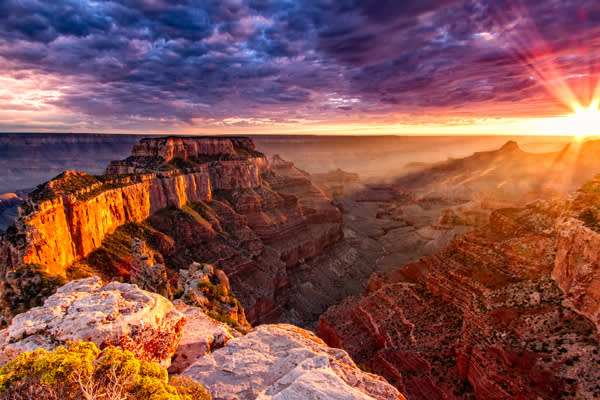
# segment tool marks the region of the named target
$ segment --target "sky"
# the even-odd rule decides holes
[[[186,133],[457,134],[581,134],[572,129],[600,129],[600,119],[596,119],[600,48],[600,3],[596,0],[189,0],[181,1],[143,0],[90,1],[70,0],[0,0],[0,131],[25,131]],[[591,108],[584,118],[572,119],[573,112]]]

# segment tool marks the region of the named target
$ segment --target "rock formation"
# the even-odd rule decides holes
[[[562,151],[549,153],[532,153],[524,151],[512,140],[497,150],[481,152],[477,152],[470,156],[458,159],[450,159],[444,162],[421,166],[417,171],[409,173],[397,179],[395,183],[402,187],[422,194],[433,193],[449,198],[464,199],[471,199],[483,191],[493,192],[496,198],[512,199],[525,193],[551,188],[560,192],[565,193],[575,190],[594,176],[599,168],[600,141],[588,141],[580,145],[567,145]]]
[[[271,163],[256,149],[250,139],[230,137],[194,137],[184,138],[169,137],[145,139],[135,146],[130,157],[110,164],[103,176],[94,176],[68,171],[30,193],[15,227],[4,235],[0,252],[0,270],[1,276],[26,264],[42,265],[50,275],[82,276],[97,274],[108,280],[118,279],[134,282],[148,289],[168,295],[165,279],[173,286],[180,268],[196,261],[213,264],[228,276],[233,290],[241,301],[251,322],[274,321],[282,315],[289,294],[283,292],[293,284],[289,276],[297,265],[323,254],[323,250],[343,238],[341,213],[321,190],[312,184],[310,176],[287,163],[276,159]],[[130,248],[133,238],[141,239],[158,260],[141,260]],[[166,277],[160,270],[157,266],[166,266]]]
[[[573,249],[573,254],[593,254],[571,246],[575,243],[585,243],[564,231],[559,218],[566,210],[565,202],[537,202],[523,208],[502,209],[492,212],[489,224],[454,240],[448,247],[393,272],[373,275],[362,298],[350,298],[328,310],[320,319],[319,334],[328,344],[346,349],[356,362],[366,364],[375,372],[384,376],[411,399],[468,399],[474,396],[478,399],[539,399],[594,398],[600,395],[596,365],[600,360],[595,326],[584,316],[593,314],[594,297],[582,293],[593,291],[590,278],[590,262],[573,255],[570,266],[564,266],[566,252],[560,250],[562,246]],[[581,270],[576,284],[569,281],[573,275],[558,272],[574,268]]]
[[[102,285],[97,277],[69,282],[63,286],[42,305],[14,317],[10,327],[0,331],[0,367],[19,354],[41,348],[52,350],[68,342],[92,341],[101,349],[112,344],[133,352],[137,358],[157,362],[169,369],[170,374],[181,374],[206,382],[215,399],[285,399],[405,399],[382,378],[360,370],[343,350],[330,348],[312,333],[290,325],[263,325],[244,336],[227,325],[214,320],[197,307],[190,306],[178,300],[173,303],[160,295],[142,290],[134,285],[115,282]]]
[[[181,373],[194,362],[201,357],[222,347],[231,339],[241,335],[227,325],[217,321],[205,314],[200,308],[189,306],[177,299],[174,303],[175,307],[184,315],[186,322],[182,330],[182,335],[176,351],[173,355],[171,365],[169,368],[169,373]]]
[[[168,162],[176,158],[185,159],[196,160],[208,157],[224,156],[235,157],[239,155],[241,151],[250,152],[256,152],[256,148],[252,140],[246,137],[209,137],[205,136],[199,137],[176,137],[172,136],[158,139],[151,138],[147,139],[143,139],[133,147],[132,153],[131,157],[159,157]]]
[[[217,190],[249,189],[260,185],[259,169],[265,161],[263,157],[241,160],[199,164],[193,168],[185,171],[174,169],[162,172],[145,171],[136,175],[114,178],[110,175],[96,177],[72,171],[65,172],[30,194],[27,202],[23,207],[24,211],[16,224],[19,234],[24,235],[26,240],[18,247],[19,264],[44,264],[52,274],[58,274],[75,261],[87,256],[102,243],[103,239],[118,227],[129,222],[141,222],[158,210],[171,206],[180,207],[189,202],[211,200],[213,192]]]
[[[245,336],[228,341],[224,347],[199,359],[183,372],[184,375],[196,380],[209,390],[215,400],[287,399],[291,400],[310,399],[384,399],[395,400],[404,398],[399,392],[381,378],[360,370],[343,350],[328,348],[326,344],[310,332],[290,325],[261,325]]]
[[[242,332],[248,331],[251,327],[246,319],[244,310],[231,291],[229,280],[227,276],[222,270],[216,269],[211,264],[201,264],[193,262],[187,269],[179,270],[177,287],[181,294],[182,301],[186,304],[198,307],[210,316],[215,319],[226,321],[234,328]]]
[[[165,298],[159,295],[141,290],[134,285],[114,282],[102,286],[97,276],[87,279],[69,282],[46,300],[43,306],[34,308],[13,318],[11,325],[0,332],[0,363],[2,364],[20,353],[41,348],[52,350],[65,342],[91,341],[101,348],[110,345],[117,345],[132,352],[140,359],[158,362],[167,368],[182,336],[182,329],[186,321],[184,315],[180,312]]]
[[[589,318],[600,329],[600,213],[600,175],[580,189],[571,203],[567,212],[558,219],[555,228],[557,235],[557,250],[555,264],[552,275],[561,289],[565,292],[568,304],[574,309]]]
[[[144,241],[138,238],[133,238],[131,244],[131,250],[133,259],[132,263],[131,282],[135,284],[142,289],[154,292],[168,298],[171,297],[170,289],[165,266],[155,260],[155,254],[149,249]]]

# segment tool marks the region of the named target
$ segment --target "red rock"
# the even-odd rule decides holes
[[[157,138],[142,139],[139,144],[134,146],[132,152],[132,156],[138,157],[148,156],[153,157],[157,156],[162,157],[165,161],[169,161],[174,158],[181,158],[186,159],[201,156],[216,156],[224,154],[236,155],[236,148],[242,149],[248,151],[255,151],[256,149],[251,139],[243,137],[167,137],[156,139]]]
[[[214,264],[229,276],[233,290],[239,295],[251,323],[274,320],[280,316],[287,295],[282,292],[291,285],[288,270],[314,257],[320,256],[325,248],[337,242],[343,237],[341,213],[324,193],[311,183],[310,176],[289,163],[276,159],[269,165],[263,155],[256,150],[251,140],[243,138],[171,138],[143,139],[134,149],[130,158],[111,164],[107,169],[108,173],[135,173],[127,176],[108,175],[96,177],[74,172],[64,173],[33,194],[12,236],[20,240],[3,241],[1,259],[5,260],[4,272],[27,263],[43,265],[51,275],[62,275],[73,262],[86,263],[85,258],[101,246],[104,239],[122,225],[132,223],[152,225],[151,239],[164,260],[170,278],[180,268],[197,261]],[[124,271],[120,266],[100,265],[101,270],[115,278],[140,276],[136,271]],[[169,290],[161,285],[161,292],[166,295]]]
[[[500,210],[493,213],[489,224],[453,241],[451,245],[398,271],[373,277],[362,298],[350,298],[331,308],[322,316],[319,325],[319,334],[327,343],[344,348],[360,364],[366,364],[376,373],[383,375],[411,399],[470,399],[529,399],[596,398],[600,393],[596,383],[600,377],[594,365],[600,361],[595,327],[577,312],[582,311],[564,300],[568,297],[595,300],[585,279],[579,279],[577,284],[569,283],[573,273],[557,273],[557,260],[568,260],[569,256],[557,257],[555,244],[573,249],[573,254],[594,254],[580,249],[576,243],[591,245],[593,241],[576,239],[577,235],[556,239],[554,227],[560,205],[537,203],[525,208]],[[591,260],[574,257],[565,269],[578,270]],[[552,275],[564,284],[566,296],[552,280]],[[581,290],[568,292],[577,285]]]

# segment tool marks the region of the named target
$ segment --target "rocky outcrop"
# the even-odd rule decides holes
[[[32,192],[15,227],[5,235],[0,256],[2,274],[26,264],[42,265],[50,275],[86,276],[90,271],[108,280],[127,280],[168,296],[167,277],[172,290],[180,269],[197,261],[212,264],[227,275],[251,322],[274,321],[282,315],[289,295],[282,290],[296,284],[289,279],[295,267],[322,254],[324,249],[340,241],[343,236],[341,213],[324,193],[311,182],[310,175],[295,168],[292,163],[277,159],[269,163],[248,138],[172,138],[143,139],[128,159],[110,164],[104,176],[94,176],[68,171]],[[132,238],[143,240],[157,258],[144,260],[130,250]],[[236,313],[225,312],[219,316],[237,320]],[[161,268],[166,267],[166,278]]]
[[[159,138],[157,139],[153,138],[143,139],[133,147],[132,154],[133,157],[161,157],[167,162],[175,158],[192,159],[199,157],[211,157],[225,155],[236,156],[239,152],[244,150],[252,152],[256,151],[255,145],[251,139],[246,137],[172,137]]]
[[[327,347],[324,342],[308,331],[289,325],[262,325],[245,336],[228,341],[224,347],[199,359],[182,373],[196,380],[209,390],[215,400],[222,399],[236,400],[251,399],[386,399],[395,400],[404,398],[400,393],[380,377],[361,371],[353,362],[345,351]]]
[[[454,240],[448,247],[393,272],[376,275],[361,298],[350,298],[328,310],[319,322],[319,334],[328,344],[345,348],[357,363],[363,363],[386,378],[410,398],[415,399],[504,399],[508,398],[533,399],[596,398],[600,393],[596,383],[600,376],[594,366],[600,359],[595,327],[590,321],[572,309],[565,295],[553,281],[552,274],[556,275],[557,245],[560,250],[562,240],[553,227],[564,209],[564,204],[538,202],[523,208],[504,209],[492,212],[489,224]]]
[[[567,218],[558,222],[556,227],[558,233],[556,260],[552,275],[560,287],[564,291],[571,306],[576,310],[589,318],[600,328],[600,234],[584,226],[583,222],[574,218]]]
[[[132,261],[131,282],[135,284],[142,289],[154,292],[168,298],[172,296],[166,272],[165,266],[155,260],[155,254],[151,251],[143,240],[134,237],[131,243]]]
[[[176,351],[173,355],[169,369],[169,373],[181,373],[199,358],[222,347],[232,338],[240,336],[240,333],[232,329],[226,324],[219,322],[208,316],[199,307],[192,307],[178,300],[173,302],[178,310],[184,315],[186,322],[183,327],[181,339]]]
[[[198,307],[206,313],[214,318],[228,322],[231,327],[243,332],[248,331],[251,327],[246,319],[244,309],[231,291],[230,283],[228,277],[222,270],[216,269],[211,264],[202,264],[194,262],[186,269],[179,270],[177,287],[181,294],[181,300],[186,304]]]
[[[600,226],[599,222],[600,210],[600,177],[596,177],[581,188],[571,203],[568,211],[556,222],[555,229],[557,233],[557,252],[552,276],[566,295],[568,304],[575,310],[593,321],[597,328],[600,328]]]
[[[142,290],[134,285],[115,282],[102,285],[97,277],[69,282],[57,290],[43,305],[16,316],[9,327],[0,331],[0,366],[20,354],[42,348],[50,351],[69,342],[92,341],[100,348],[113,345],[132,351],[137,358],[157,362],[168,368],[171,374],[183,374],[207,383],[215,399],[272,399],[405,399],[382,378],[360,370],[343,350],[330,348],[312,333],[290,325],[263,325],[245,336],[205,314],[201,308],[190,306],[179,300],[172,303],[162,296]]]
[[[141,290],[134,285],[115,282],[102,285],[97,277],[69,282],[46,300],[43,306],[34,308],[13,318],[11,325],[0,332],[0,364],[23,352],[41,348],[52,350],[66,342],[91,341],[101,348],[111,345],[116,345],[133,352],[138,358],[159,363],[167,368],[182,336],[182,329],[186,321],[184,315],[180,312],[165,298],[159,295]]]

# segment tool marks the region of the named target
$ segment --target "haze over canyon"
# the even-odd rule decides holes
[[[379,163],[364,161],[370,155],[366,138],[274,138],[169,136],[138,138],[124,159],[107,162],[103,175],[69,170],[8,200],[19,208],[18,218],[9,218],[0,247],[2,321],[0,359],[2,363],[40,347],[49,351],[78,340],[94,342],[100,349],[113,346],[131,351],[136,358],[160,363],[171,375],[189,377],[204,387],[216,399],[292,398],[481,399],[596,398],[600,393],[595,367],[599,361],[597,335],[600,299],[596,290],[600,208],[595,171],[600,170],[600,141],[569,142],[564,138],[521,138],[530,151],[511,140],[498,144],[498,138],[384,138],[394,170],[378,170]],[[7,145],[17,149],[25,140],[51,164],[80,144],[101,143],[107,150],[86,158],[87,165],[100,164],[112,148],[124,147],[132,137],[5,135]],[[492,148],[461,157],[440,156],[428,164],[428,146],[435,141],[447,143],[447,152],[470,152],[470,147]],[[313,149],[315,170],[308,172],[277,154],[265,154],[256,142],[301,160]]]

